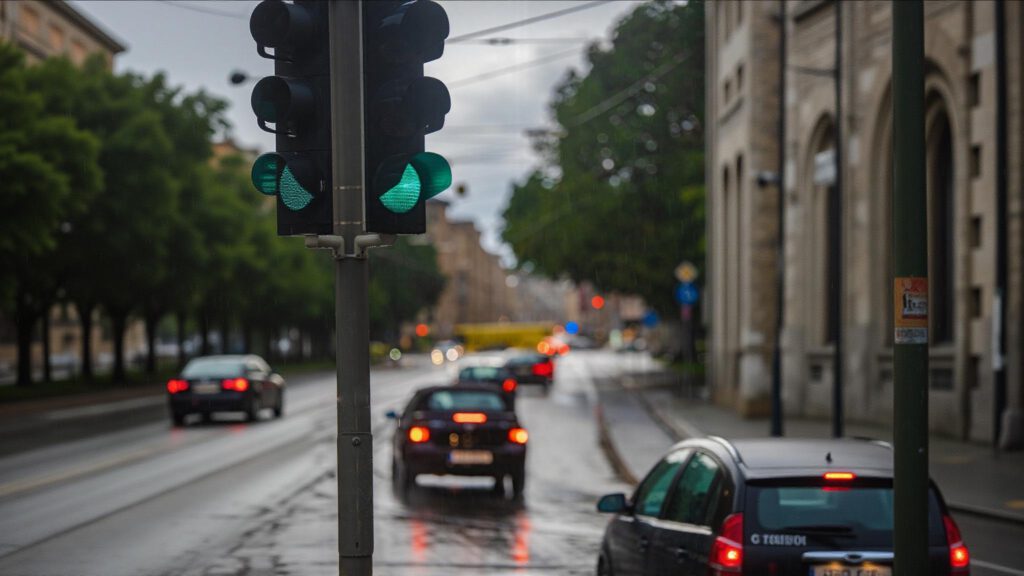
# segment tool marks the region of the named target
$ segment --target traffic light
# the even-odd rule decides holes
[[[391,234],[421,234],[426,230],[425,201],[451,186],[452,177],[449,163],[441,155],[425,152],[424,135],[441,129],[451,106],[450,94],[444,84],[436,79],[424,76],[423,64],[441,57],[449,30],[448,18],[443,8],[432,0],[393,1],[386,0],[363,2],[364,123],[365,199],[366,231]]]
[[[278,234],[282,236],[305,234],[329,234],[333,232],[332,219],[330,81],[328,26],[328,3],[317,0],[297,0],[287,3],[280,0],[263,0],[254,10],[250,19],[250,29],[260,55],[275,61],[275,75],[261,79],[253,89],[251,102],[260,129],[276,134],[276,151],[263,154],[255,161],[252,171],[252,183],[261,193],[277,196],[277,214]]]

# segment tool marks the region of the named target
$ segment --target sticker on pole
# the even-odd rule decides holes
[[[928,283],[927,278],[917,277],[901,277],[894,280],[894,344],[928,344]]]

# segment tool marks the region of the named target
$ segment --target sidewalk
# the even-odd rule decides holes
[[[769,421],[765,419],[743,419],[733,412],[698,399],[683,398],[673,392],[673,387],[649,378],[641,379],[628,377],[614,386],[607,383],[599,386],[601,429],[628,472],[622,476],[627,480],[641,478],[673,442],[694,436],[715,435],[730,438],[769,436]],[[1024,453],[1018,452],[995,455],[990,447],[936,437],[930,440],[930,474],[940,486],[949,506],[955,510],[1024,524]],[[787,418],[784,424],[787,437],[828,437],[832,431],[829,421]],[[891,431],[882,427],[851,423],[846,426],[846,435],[891,440]],[[649,420],[645,425],[642,415]]]

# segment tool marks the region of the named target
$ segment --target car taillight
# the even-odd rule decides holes
[[[742,560],[743,518],[741,513],[728,515],[723,522],[719,533],[713,543],[710,553],[709,559],[712,569],[712,574],[735,574],[741,572]]]
[[[482,424],[487,422],[487,415],[483,413],[453,413],[452,420],[457,423],[465,423]]]
[[[854,480],[856,477],[854,473],[850,472],[828,472],[824,474],[824,480],[831,482],[846,482]]]
[[[516,427],[509,430],[508,437],[510,442],[518,444],[526,444],[529,436],[527,430],[520,428]]]
[[[506,392],[513,392],[516,388],[517,384],[515,380],[511,378],[508,378],[503,381],[502,385],[502,389]]]
[[[409,429],[408,438],[412,443],[423,443],[428,441],[430,437],[430,432],[428,428],[421,426],[414,426]]]
[[[232,390],[241,392],[247,390],[249,387],[249,381],[244,378],[234,378],[232,379],[224,379],[222,382],[222,388],[226,390]]]
[[[963,543],[960,531],[956,523],[952,517],[944,514],[943,518],[949,552],[950,563],[953,573],[968,574],[970,561],[968,549]]]
[[[170,379],[167,384],[167,389],[169,393],[173,394],[187,390],[189,386],[187,380],[177,379]]]
[[[548,361],[536,363],[532,365],[532,371],[533,375],[549,377],[553,374],[553,364],[549,359]]]

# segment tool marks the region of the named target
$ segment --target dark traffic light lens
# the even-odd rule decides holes
[[[303,7],[293,4],[287,4],[278,0],[264,0],[254,10],[250,18],[250,31],[253,37],[261,47],[280,48],[286,46],[294,47],[308,42],[313,28],[309,12]]]
[[[272,76],[261,79],[254,88],[251,99],[252,107],[260,123],[269,123],[277,125],[275,130],[271,130],[261,124],[262,129],[269,131],[284,131],[284,127],[279,124],[290,122],[298,122],[302,113],[309,113],[313,105],[314,99],[311,88],[302,82],[286,79],[276,76]]]

